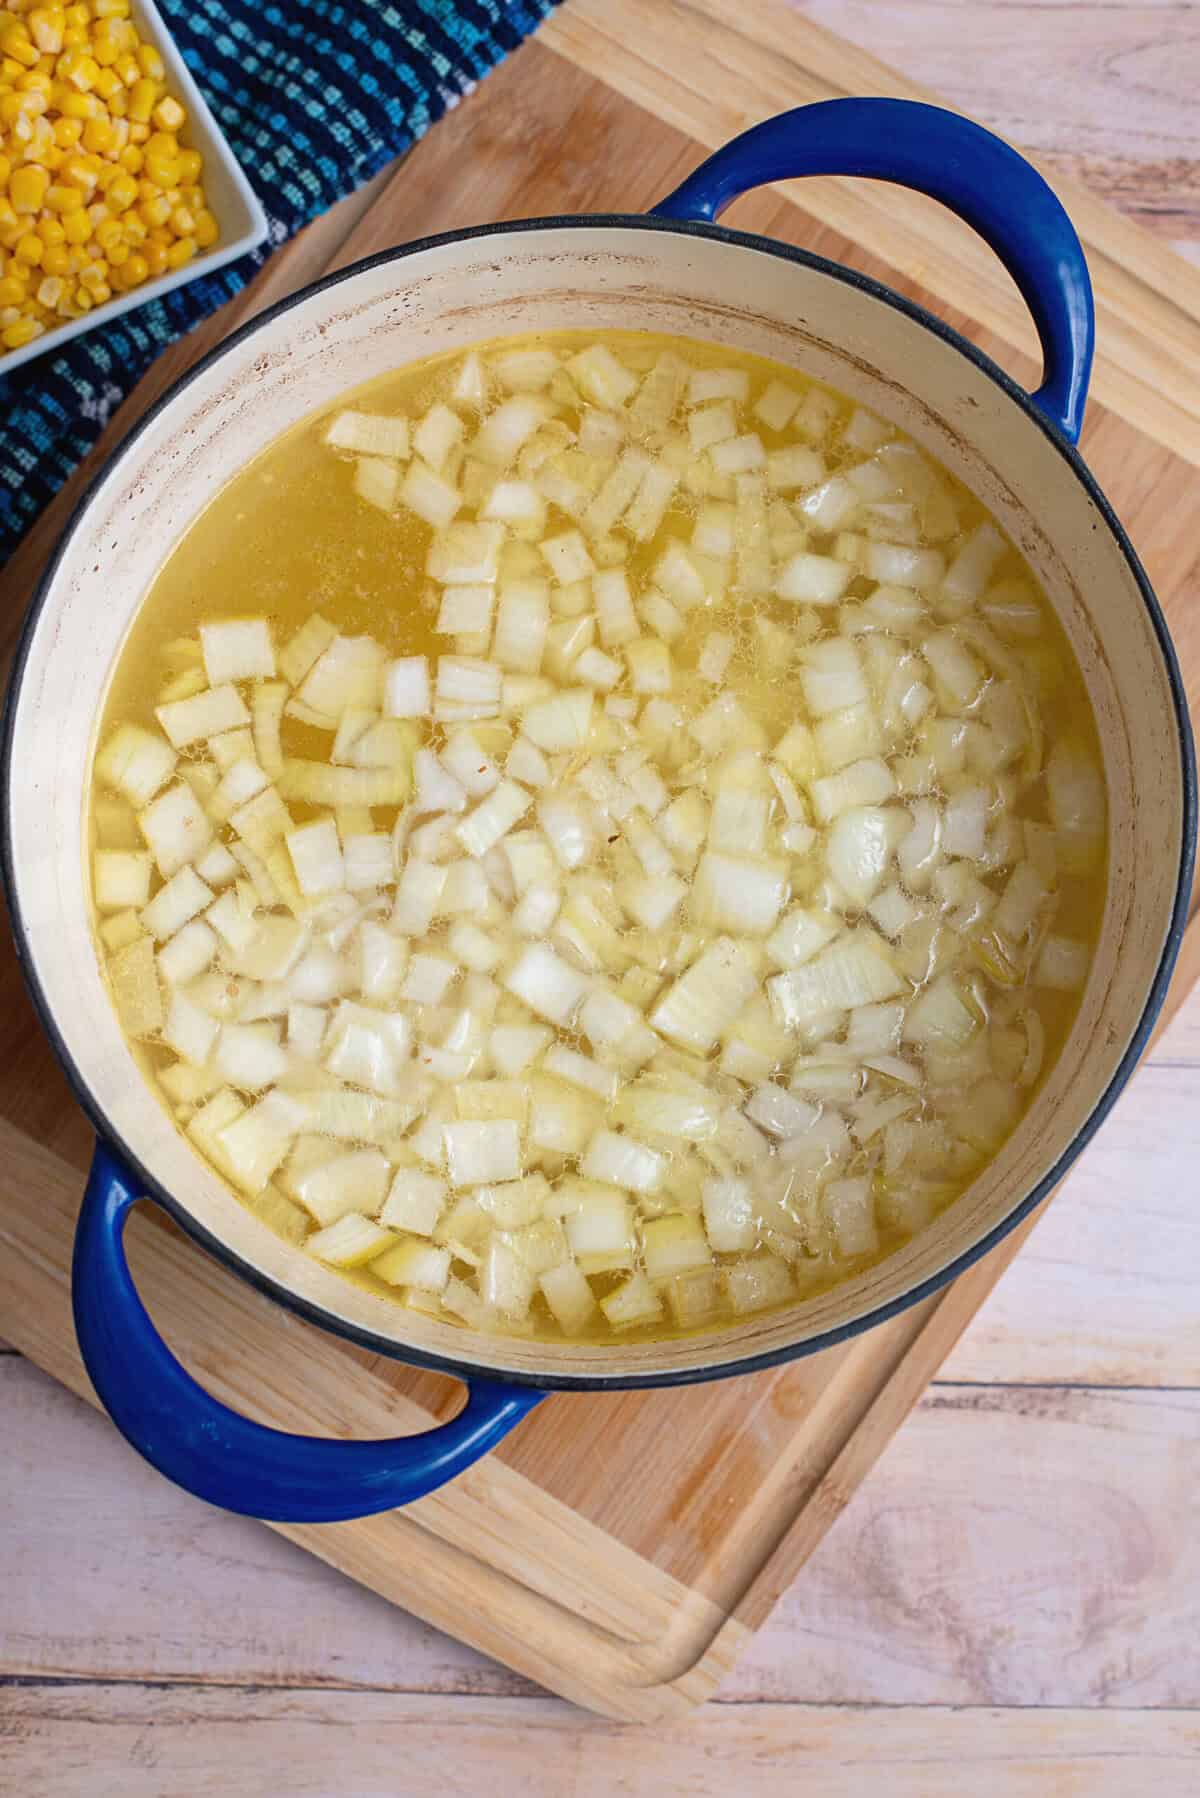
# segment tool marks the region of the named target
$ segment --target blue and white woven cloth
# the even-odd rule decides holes
[[[0,379],[0,565],[97,438],[110,417],[161,350],[227,301],[248,282],[271,250],[374,174],[412,143],[543,20],[555,0],[158,0],[168,27],[269,216],[270,237],[260,251],[156,299]]]

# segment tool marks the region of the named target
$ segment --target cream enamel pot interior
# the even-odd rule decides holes
[[[107,1408],[134,1444],[172,1478],[218,1503],[271,1518],[321,1520],[381,1510],[431,1489],[491,1445],[549,1388],[652,1385],[732,1375],[810,1351],[889,1316],[966,1267],[1047,1192],[1093,1132],[1130,1071],[1164,993],[1190,890],[1196,779],[1180,679],[1162,616],[1128,543],[1071,443],[1078,429],[1091,351],[1090,291],[1079,243],[1048,188],[1010,149],[955,116],[897,101],[842,101],[783,115],[718,153],[653,216],[548,219],[462,232],[405,247],[339,273],[253,321],[175,387],[118,450],[81,505],[36,599],[13,682],[7,724],[6,876],[18,947],[44,1021],[101,1141],[76,1244],[76,1317],[86,1361]],[[494,336],[563,326],[634,327],[691,335],[777,359],[837,388],[903,428],[982,498],[1029,560],[1067,629],[1096,710],[1110,798],[1109,884],[1099,949],[1071,1038],[1017,1133],[961,1199],[903,1250],[835,1291],[716,1333],[625,1347],[480,1336],[437,1323],[359,1289],[266,1230],[194,1152],[145,1083],[118,1029],[91,938],[83,816],[93,735],[109,677],[139,602],[170,549],[228,477],[293,423],[379,371]],[[131,1202],[149,1194],[203,1244],[260,1288],[324,1327],[381,1352],[468,1378],[471,1400],[455,1422],[408,1441],[361,1444],[284,1436],[241,1420],[199,1390],[159,1341],[129,1280],[120,1235]],[[1046,352],[1047,383],[1032,401],[983,356],[921,310],[835,264],[709,222],[728,198],[759,181],[808,172],[871,174],[917,186],[952,205],[1002,253],[1031,305]]]

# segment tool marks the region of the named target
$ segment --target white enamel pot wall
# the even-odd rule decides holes
[[[1196,778],[1180,678],[1162,616],[1122,530],[1075,450],[1092,348],[1091,295],[1079,241],[1041,177],[996,139],[952,115],[902,102],[861,100],[810,107],[768,122],[716,155],[650,217],[557,218],[457,233],[393,251],[334,276],[255,320],[177,385],[120,448],[81,504],[34,603],[10,697],[6,745],[6,874],[17,943],[45,1023],[101,1139],[76,1241],[75,1302],[80,1343],[96,1388],[127,1437],[170,1477],[216,1503],[276,1519],[325,1520],[387,1508],[428,1491],[496,1442],[547,1389],[667,1384],[747,1371],[816,1349],[895,1313],[967,1266],[1044,1195],[1099,1125],[1144,1045],[1179,942],[1190,885]],[[193,1151],[142,1077],[117,1025],[91,938],[84,816],[89,760],[108,681],[139,603],[167,554],[223,483],[290,426],[378,372],[499,335],[562,327],[631,327],[688,335],[776,359],[849,394],[911,435],[989,506],[1043,583],[1075,649],[1098,721],[1110,801],[1108,889],[1099,947],[1071,1036],[1016,1134],[957,1202],[898,1253],[833,1291],[705,1335],[626,1346],[487,1337],[440,1324],[358,1288],[268,1231]],[[261,1429],[216,1403],[177,1366],[154,1330],[130,1281],[120,1237],[131,1203],[149,1195],[204,1245],[257,1286],[320,1325],[389,1355],[456,1373],[471,1385],[467,1407],[453,1422],[415,1438],[380,1443],[313,1440]],[[873,174],[933,193],[970,221],[1003,257],[1030,305],[1044,346],[1046,382],[1032,399],[954,333],[885,289],[818,258],[711,223],[723,204],[754,183],[807,173]]]

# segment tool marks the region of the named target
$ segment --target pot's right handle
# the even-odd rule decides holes
[[[760,185],[812,174],[871,177],[909,187],[940,201],[978,232],[1002,260],[1030,308],[1043,351],[1043,383],[1031,398],[1072,444],[1079,438],[1094,348],[1094,311],[1091,284],[1082,245],[1062,205],[1040,174],[1003,140],[958,114],[922,103],[873,96],[832,100],[794,109],[752,127],[713,154],[653,210],[653,216],[710,221],[743,192]]]

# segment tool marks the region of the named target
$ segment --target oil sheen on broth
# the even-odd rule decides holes
[[[634,333],[563,333],[498,341],[386,375],[291,431],[230,482],[169,556],[128,633],[99,729],[90,820],[97,943],[123,1024],[148,1078],[192,1141],[268,1225],[358,1282],[428,1314],[489,1331],[617,1340],[716,1327],[836,1285],[898,1247],[958,1195],[1016,1127],[1072,1024],[1098,930],[1104,892],[1105,803],[1094,724],[1074,657],[1028,569],[977,501],[889,426],[788,368],[698,342]]]

